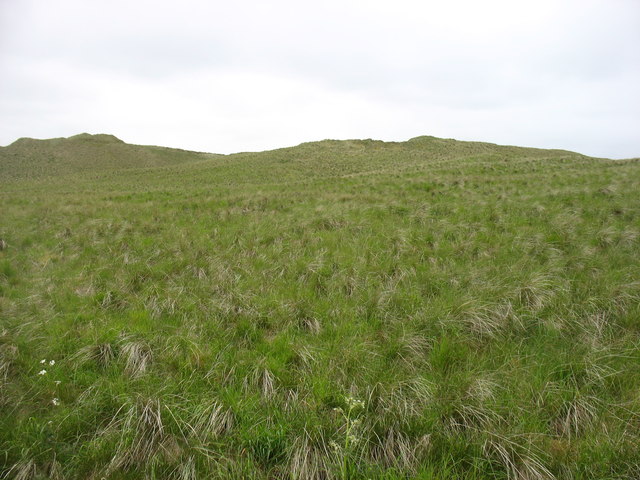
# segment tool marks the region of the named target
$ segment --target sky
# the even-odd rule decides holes
[[[6,145],[21,137],[45,138],[69,136],[83,132],[112,134],[129,143],[159,145],[218,153],[267,150],[322,139],[370,138],[400,142],[421,135],[546,148],[561,148],[599,157],[624,158],[640,156],[640,0],[393,0],[328,0],[309,2],[302,0],[169,1],[157,0],[0,0],[0,145]]]

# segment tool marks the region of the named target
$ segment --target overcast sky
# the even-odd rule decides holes
[[[618,158],[640,156],[640,0],[543,0],[333,1],[274,0],[196,1],[0,0],[0,146],[24,136],[39,138],[68,136],[83,132],[113,134],[130,143],[162,145],[220,153],[276,148],[324,138],[367,138],[399,140],[425,135],[519,145],[568,149],[591,155]]]

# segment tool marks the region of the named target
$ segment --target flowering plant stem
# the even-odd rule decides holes
[[[350,397],[345,398],[347,407],[346,411],[341,408],[338,409],[341,413],[345,420],[345,433],[342,451],[341,472],[341,479],[346,480],[349,478],[349,458],[352,448],[358,443],[358,438],[355,434],[359,425],[361,420],[357,416],[359,410],[364,408],[364,402]]]

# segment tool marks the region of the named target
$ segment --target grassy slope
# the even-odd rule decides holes
[[[149,163],[153,149],[115,144],[87,147],[82,157],[57,155],[50,175],[37,149],[27,148],[10,159],[0,153],[1,236],[9,245],[0,255],[0,451],[0,467],[9,477],[98,478],[211,478],[633,479],[640,473],[640,356],[639,352],[640,164],[636,161],[607,161],[576,154],[420,137],[404,143],[322,141],[269,152],[211,156],[167,150],[163,162]],[[132,148],[136,169],[111,152],[109,168],[93,168],[110,152]]]
[[[160,147],[132,145],[123,142],[114,136],[101,134],[97,135],[81,134],[72,137],[43,140],[23,138],[6,147],[0,147],[0,163],[2,167],[1,178],[5,181],[21,179],[46,179],[81,172],[94,174],[118,170],[181,164],[212,156],[213,155]]]

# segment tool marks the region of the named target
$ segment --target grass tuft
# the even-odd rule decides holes
[[[120,355],[124,361],[124,370],[126,374],[134,378],[144,374],[147,370],[152,360],[152,353],[150,348],[145,342],[126,338],[121,340],[120,351]]]

